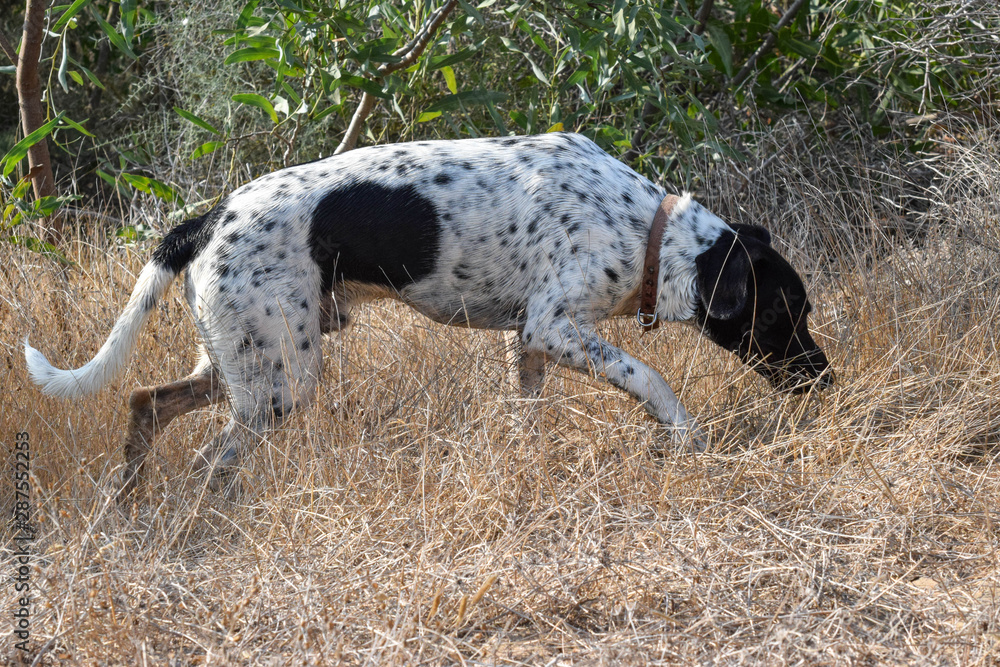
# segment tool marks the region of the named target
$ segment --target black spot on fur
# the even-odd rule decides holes
[[[605,267],[604,271],[608,278],[612,283],[617,283],[619,279],[618,273],[609,267]]]
[[[204,215],[185,222],[174,228],[160,243],[154,251],[151,261],[175,273],[179,273],[193,259],[202,251],[212,237],[216,228],[220,214],[217,208]]]
[[[452,176],[445,172],[443,172],[436,175],[433,180],[436,184],[441,185],[446,185],[452,181]]]
[[[278,395],[271,397],[271,407],[275,420],[280,420],[284,418],[285,414],[285,404],[282,396]]]
[[[323,292],[330,292],[334,281],[359,281],[398,289],[422,278],[432,271],[438,251],[440,230],[436,208],[411,185],[395,188],[368,182],[359,182],[343,186],[327,194],[318,204],[313,215],[309,242],[312,258],[320,266]]]

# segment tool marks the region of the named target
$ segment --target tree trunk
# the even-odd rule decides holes
[[[16,72],[16,84],[23,132],[26,136],[45,124],[45,110],[42,103],[41,86],[38,71],[44,27],[45,12],[48,6],[48,0],[27,0],[21,49]],[[32,180],[36,198],[55,195],[54,179],[46,138],[31,146],[28,152],[29,176]],[[53,216],[46,231],[50,242],[58,241],[62,234],[62,220],[60,216]]]

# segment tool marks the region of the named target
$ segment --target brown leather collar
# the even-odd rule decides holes
[[[665,226],[679,198],[674,195],[667,195],[661,202],[655,214],[649,234],[642,274],[639,308],[636,317],[639,324],[646,332],[658,327],[659,323],[656,311],[658,278],[660,265],[660,253]]]

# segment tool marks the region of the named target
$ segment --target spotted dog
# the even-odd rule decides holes
[[[125,449],[127,490],[143,480],[143,462],[154,436],[178,415],[228,398],[234,418],[199,456],[210,475],[236,463],[266,428],[275,427],[313,399],[322,370],[321,334],[347,328],[355,305],[378,298],[394,298],[441,324],[519,331],[521,391],[534,396],[541,390],[546,362],[590,373],[631,394],[680,440],[703,445],[700,429],[659,373],[597,335],[594,323],[606,317],[635,314],[652,221],[666,193],[579,134],[556,133],[539,136],[408,143],[364,148],[268,174],[234,191],[212,210],[175,228],[161,242],[139,276],[127,306],[95,358],[77,370],[58,370],[25,341],[29,376],[49,394],[65,398],[93,392],[122,371],[144,325],[170,283],[186,268],[185,295],[203,342],[201,358],[191,375],[181,380],[132,392]],[[663,321],[694,321],[712,341],[733,352],[782,388],[796,391],[832,380],[827,359],[806,328],[810,305],[801,279],[772,246],[763,227],[727,224],[686,195],[672,205],[661,239],[651,253],[657,272],[651,316]]]

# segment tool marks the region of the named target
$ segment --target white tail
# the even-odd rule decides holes
[[[77,370],[64,370],[53,367],[42,353],[25,342],[25,355],[28,371],[32,381],[39,385],[44,393],[62,398],[66,398],[95,392],[115,377],[122,371],[134,348],[139,334],[159,300],[175,277],[176,273],[154,261],[146,265],[140,274],[127,305],[114,326],[108,338],[93,359]]]

